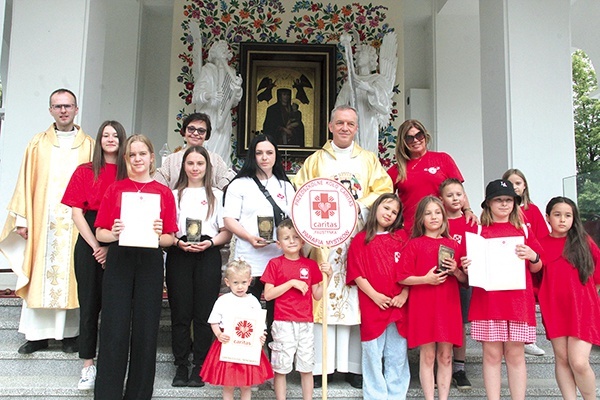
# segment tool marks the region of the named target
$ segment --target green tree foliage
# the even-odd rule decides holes
[[[595,71],[589,58],[583,51],[577,50],[572,56],[573,99],[575,131],[576,153],[576,161],[578,174],[596,171],[600,171],[600,163],[598,162],[600,158],[600,100],[589,97],[591,92],[598,88],[598,83]]]
[[[597,76],[590,59],[583,51],[577,50],[572,56],[573,99],[576,151],[578,203],[582,219],[586,221],[598,220],[600,216],[600,120],[600,100],[590,98],[590,94],[598,88]]]

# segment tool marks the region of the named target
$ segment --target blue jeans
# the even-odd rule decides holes
[[[407,340],[398,333],[395,323],[391,323],[387,327],[383,334],[371,341],[362,341],[363,398],[367,400],[370,399],[383,400],[390,399],[405,399],[408,389],[410,381],[410,376],[409,365],[407,357]]]

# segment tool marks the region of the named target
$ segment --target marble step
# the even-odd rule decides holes
[[[78,376],[61,376],[55,377],[44,375],[35,375],[27,377],[9,377],[0,376],[0,398],[7,400],[12,399],[33,399],[37,398],[66,400],[73,399],[93,399],[92,391],[80,391],[76,389]],[[171,378],[157,377],[155,381],[153,399],[187,399],[191,398],[212,399],[217,399],[221,397],[221,388],[209,385],[202,388],[177,388],[171,387]],[[527,399],[536,398],[557,399],[561,398],[560,392],[553,379],[528,379]],[[344,399],[349,400],[362,399],[362,390],[351,388],[340,375],[336,374],[328,383],[328,399]],[[482,399],[486,397],[482,379],[472,379],[473,389],[460,391],[452,387],[450,397],[454,399]],[[287,399],[302,399],[299,375],[292,372],[288,377]],[[262,384],[257,392],[253,392],[252,397],[256,399],[274,399],[274,393],[268,384]],[[413,376],[407,398],[422,398],[423,394],[417,378]],[[503,378],[501,393],[503,399],[510,399],[507,381]],[[313,398],[322,398],[322,389],[315,389]]]

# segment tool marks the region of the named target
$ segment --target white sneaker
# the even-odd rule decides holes
[[[526,354],[537,356],[541,356],[545,355],[545,351],[537,346],[535,342],[530,344],[525,344],[524,349]]]
[[[96,373],[97,371],[95,365],[82,368],[81,377],[78,383],[78,390],[88,390],[93,389],[95,385]]]

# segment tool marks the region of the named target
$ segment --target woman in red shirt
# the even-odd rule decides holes
[[[98,400],[123,398],[123,386],[129,357],[129,370],[124,398],[152,398],[156,361],[156,349],[162,301],[163,277],[163,253],[160,247],[170,247],[173,243],[174,234],[177,230],[175,198],[169,188],[151,178],[154,168],[154,153],[151,141],[143,135],[133,135],[126,141],[125,158],[129,177],[111,185],[106,192],[99,209],[95,225],[97,239],[101,242],[109,243],[103,282],[102,307],[102,323],[100,329],[100,345],[98,355],[98,369],[94,397]],[[120,235],[130,229],[125,223],[122,213],[122,199],[133,194],[142,202],[151,200],[157,194],[160,198],[160,215],[154,220],[152,228],[157,237],[156,247],[133,247],[119,244]]]
[[[78,340],[79,356],[84,362],[78,386],[78,390],[88,390],[94,388],[96,373],[95,361],[98,330],[98,320],[101,308],[102,280],[108,246],[99,242],[94,235],[94,223],[104,193],[112,183],[127,176],[123,155],[126,139],[126,133],[124,128],[118,121],[104,121],[98,130],[92,162],[82,164],[74,172],[62,198],[62,203],[72,208],[72,218],[79,232],[74,251],[74,263],[80,309],[79,336]]]

